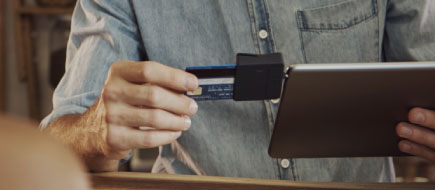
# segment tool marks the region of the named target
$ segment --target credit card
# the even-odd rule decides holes
[[[233,91],[235,71],[236,64],[229,64],[227,65],[223,65],[201,66],[190,66],[186,68],[186,72],[192,73],[198,78],[199,82],[199,88],[192,92],[187,92],[186,95],[197,101],[218,100],[233,99]]]

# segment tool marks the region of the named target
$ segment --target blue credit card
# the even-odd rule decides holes
[[[197,101],[216,100],[233,99],[233,87],[234,83],[235,69],[236,65],[223,65],[201,66],[191,66],[186,68],[186,72],[196,75],[199,81],[199,88],[192,92],[187,92],[186,95],[192,98]]]

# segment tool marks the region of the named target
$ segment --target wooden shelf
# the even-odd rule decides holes
[[[49,15],[53,16],[62,15],[70,15],[73,13],[74,7],[45,7],[25,5],[22,0],[15,0],[14,2],[15,20],[14,24],[15,24],[17,51],[18,75],[20,80],[26,80],[27,82],[28,105],[29,109],[30,117],[36,120],[40,120],[41,118],[39,103],[38,82],[37,80],[35,64],[32,59],[33,57],[32,40],[30,35],[32,19],[30,19],[34,16],[40,16]]]
[[[73,7],[62,8],[54,7],[33,7],[27,6],[29,7],[21,7],[17,8],[17,12],[21,14],[28,15],[59,15],[66,14],[64,15],[71,14],[72,14],[74,9]]]

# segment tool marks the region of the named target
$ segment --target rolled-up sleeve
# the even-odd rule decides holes
[[[390,0],[388,6],[388,12],[386,18],[386,24],[385,28],[386,30],[384,44],[384,55],[386,61],[435,61],[435,1],[431,0]]]
[[[122,60],[130,60],[137,61],[144,60],[146,56],[138,29],[134,12],[129,1],[95,0],[78,0],[72,19],[71,31],[67,47],[67,56],[64,76],[55,90],[53,97],[53,111],[41,122],[40,127],[45,128],[50,122],[59,117],[68,114],[79,114],[85,112],[95,101],[99,97],[110,67],[115,61]]]

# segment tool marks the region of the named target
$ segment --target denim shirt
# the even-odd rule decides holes
[[[286,65],[295,64],[346,62],[416,61],[435,60],[435,2],[428,0],[186,0],[179,1],[161,0],[132,0],[128,1],[90,0],[81,0],[77,4],[72,21],[72,28],[69,40],[66,65],[66,73],[55,91],[53,99],[54,109],[41,123],[42,128],[54,119],[66,114],[83,113],[99,97],[110,66],[117,60],[132,60],[136,61],[151,60],[180,69],[195,65],[234,64],[236,54],[240,52],[258,54],[282,52]],[[237,102],[230,100],[199,102],[199,111],[192,119],[192,127],[174,143],[160,147],[160,153],[152,172],[277,179],[323,181],[394,181],[395,175],[391,158],[351,158],[275,159],[270,157],[267,152],[278,105],[268,101]]]

